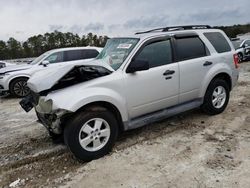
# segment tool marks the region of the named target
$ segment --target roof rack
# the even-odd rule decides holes
[[[134,33],[137,34],[143,34],[148,33],[160,31],[159,32],[175,31],[180,30],[184,30],[199,29],[211,29],[212,27],[208,25],[186,25],[184,26],[174,26],[168,27],[158,28],[150,30],[139,32]]]

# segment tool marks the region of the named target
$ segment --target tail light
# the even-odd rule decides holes
[[[239,59],[238,54],[235,54],[233,55],[235,68],[238,69],[239,67]]]

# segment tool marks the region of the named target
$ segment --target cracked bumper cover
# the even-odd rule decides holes
[[[38,122],[45,126],[47,129],[47,130],[56,134],[62,134],[62,129],[61,125],[62,123],[62,119],[61,119],[63,115],[67,114],[67,111],[63,110],[58,110],[57,112],[48,114],[44,113],[39,113],[41,112],[36,111],[37,116],[39,121]]]
[[[20,101],[20,104],[23,109],[27,112],[29,112],[34,107],[38,118],[38,122],[45,126],[49,131],[54,133],[56,134],[60,134],[62,133],[61,122],[62,124],[62,119],[64,115],[70,113],[69,111],[61,109],[52,110],[52,106],[51,106],[51,110],[47,110],[49,109],[45,106],[48,104],[43,98],[39,97],[39,99],[35,99],[35,97],[31,95],[29,95]],[[48,103],[50,104],[52,105],[52,103]]]

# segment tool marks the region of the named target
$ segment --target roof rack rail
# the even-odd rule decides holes
[[[137,34],[143,34],[148,33],[160,31],[159,32],[175,31],[180,30],[184,30],[199,29],[211,29],[212,27],[208,25],[185,25],[183,26],[174,26],[168,27],[158,28],[150,30],[139,32],[134,33]]]

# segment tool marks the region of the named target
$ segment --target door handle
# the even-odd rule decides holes
[[[209,66],[213,64],[212,62],[208,61],[207,61],[202,65],[205,66]]]
[[[176,72],[173,70],[167,70],[162,74],[165,76],[174,74]]]

